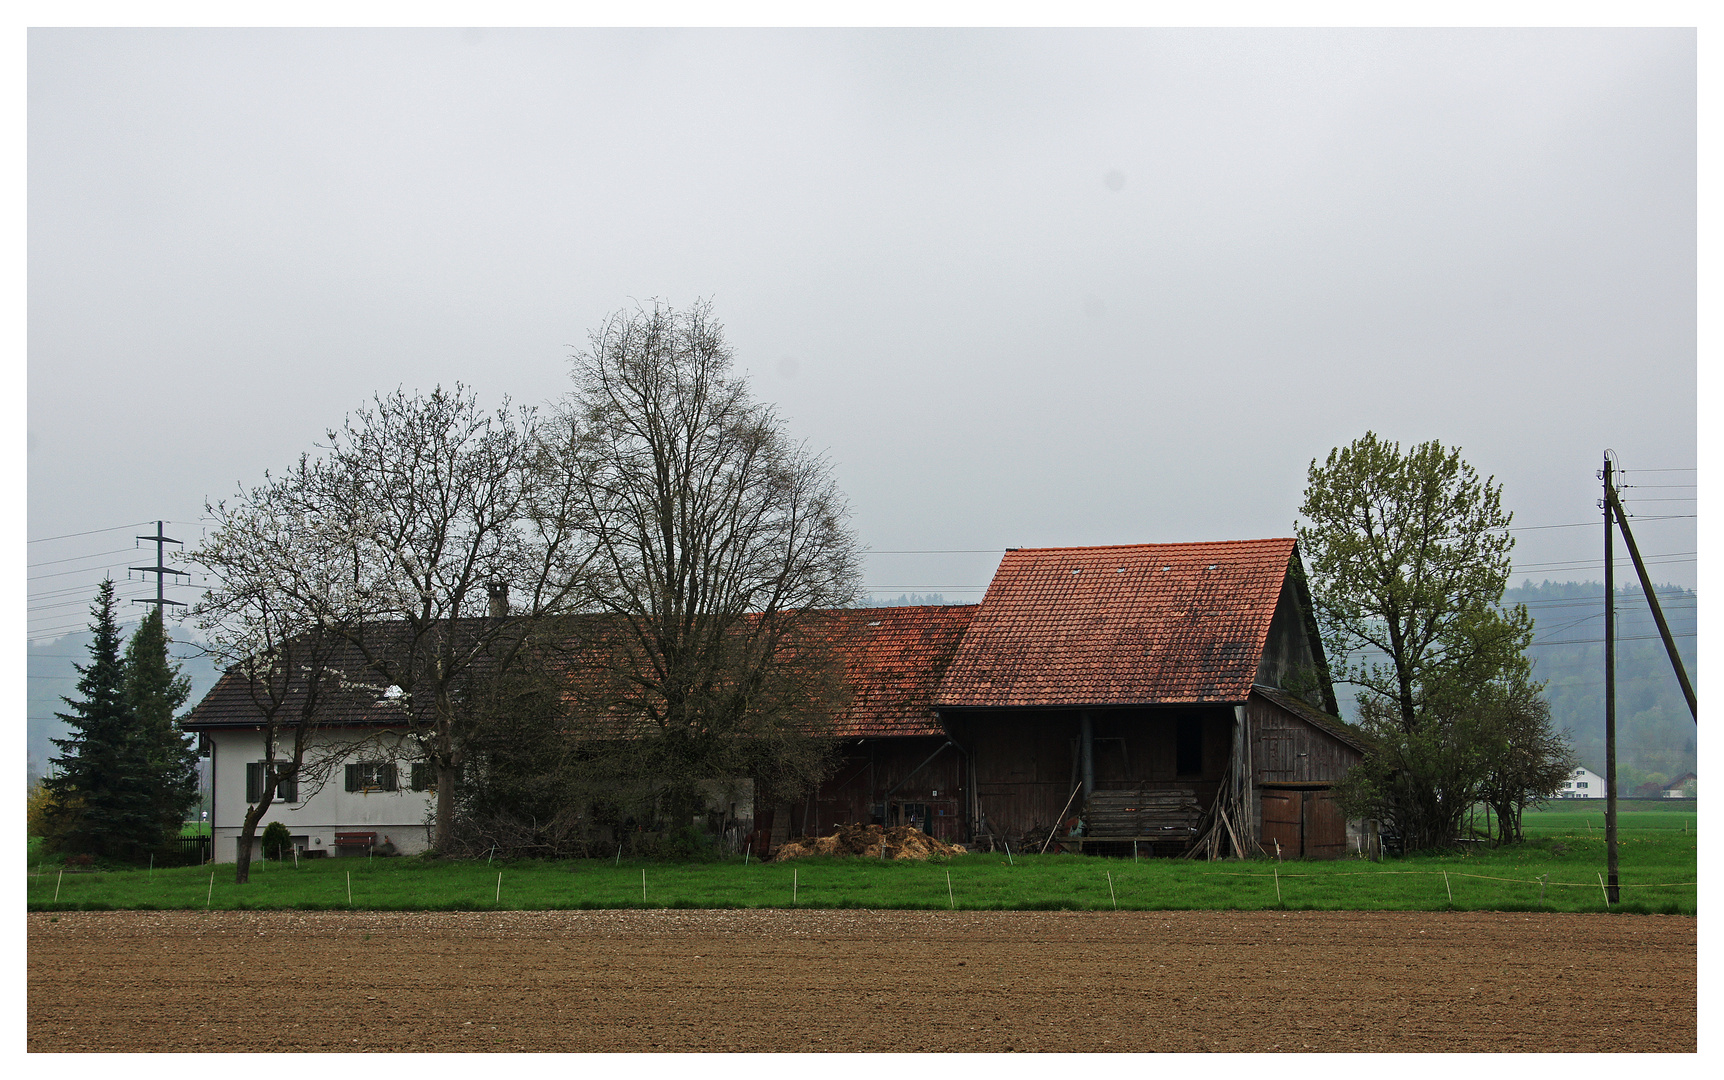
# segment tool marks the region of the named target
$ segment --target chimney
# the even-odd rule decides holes
[[[493,582],[488,585],[489,605],[489,613],[492,618],[505,618],[509,613],[509,586],[503,582]]]

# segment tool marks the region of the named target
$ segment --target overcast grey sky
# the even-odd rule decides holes
[[[195,541],[201,505],[292,461],[374,392],[466,381],[487,401],[549,402],[567,390],[567,356],[607,312],[639,300],[710,298],[758,395],[777,404],[797,437],[829,450],[878,590],[978,599],[1003,548],[1288,536],[1310,461],[1364,433],[1460,445],[1475,467],[1500,479],[1521,527],[1596,521],[1600,452],[1615,447],[1633,482],[1693,485],[1696,461],[1696,38],[1692,30],[596,31],[35,30],[29,36],[29,517],[32,637],[81,623],[100,568],[135,566],[132,523],[166,517],[171,535]],[[1694,585],[1695,520],[1690,487],[1630,489],[1642,551],[1670,555],[1658,579]],[[1517,578],[1597,579],[1599,527],[1521,531]]]

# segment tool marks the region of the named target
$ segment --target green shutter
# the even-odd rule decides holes
[[[357,764],[346,764],[345,769],[345,790],[349,792],[361,790],[361,767]]]
[[[264,765],[260,762],[251,762],[246,764],[246,792],[245,801],[249,804],[255,804],[261,799],[264,780]]]
[[[397,767],[393,762],[379,766],[379,787],[385,791],[393,792],[398,790]]]

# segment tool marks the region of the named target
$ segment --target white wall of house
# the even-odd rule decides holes
[[[1558,798],[1607,798],[1606,786],[1603,777],[1583,767],[1577,767],[1558,793]]]
[[[355,729],[324,731],[318,756],[329,759],[328,778],[320,785],[303,779],[299,784],[299,802],[275,802],[259,822],[258,833],[271,821],[283,822],[298,847],[311,854],[326,852],[330,857],[365,854],[364,849],[338,849],[336,843],[337,832],[375,832],[380,845],[386,839],[402,854],[414,854],[429,847],[434,792],[410,790],[411,745],[402,735]],[[255,730],[217,730],[209,732],[214,779],[213,856],[217,862],[235,862],[246,812],[246,764],[264,760],[262,732]],[[390,760],[397,764],[397,791],[346,791],[346,763]]]

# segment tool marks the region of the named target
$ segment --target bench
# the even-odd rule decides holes
[[[338,848],[362,848],[368,850],[376,846],[377,832],[335,832],[334,837],[334,846]]]

